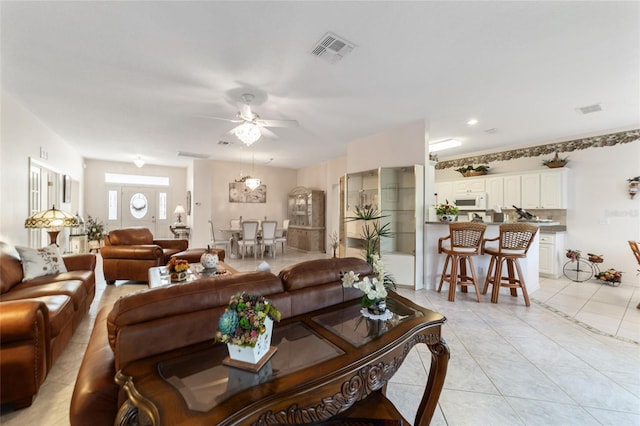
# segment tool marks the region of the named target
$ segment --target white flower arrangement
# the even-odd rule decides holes
[[[370,278],[366,277],[361,280],[359,278],[359,274],[357,274],[352,271],[344,274],[342,280],[343,287],[353,287],[363,291],[368,299],[372,301],[374,300],[387,298],[388,293],[387,288],[389,285],[389,281],[385,279],[384,267],[383,263],[378,255],[372,255],[372,264],[373,270],[377,277]]]

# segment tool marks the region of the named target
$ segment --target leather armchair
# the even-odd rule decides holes
[[[105,278],[108,284],[113,284],[117,279],[121,279],[148,282],[148,268],[166,264],[171,256],[188,248],[188,240],[174,239],[163,239],[155,240],[149,229],[138,227],[133,228],[127,228],[110,231],[105,238],[105,246],[100,250],[103,261],[103,266]]]

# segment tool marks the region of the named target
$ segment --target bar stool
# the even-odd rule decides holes
[[[486,223],[476,222],[455,222],[449,224],[450,235],[446,237],[439,238],[438,245],[438,253],[443,253],[447,254],[442,274],[437,292],[440,292],[445,281],[449,283],[448,300],[454,302],[457,286],[461,286],[461,291],[466,294],[468,286],[474,286],[478,302],[480,302],[480,292],[472,257],[478,255],[481,244],[486,227]],[[443,247],[443,242],[450,239],[450,248]],[[451,261],[451,270],[447,274],[447,268]],[[469,273],[467,270],[467,262],[469,267]]]
[[[482,253],[492,255],[482,293],[486,294],[490,283],[492,286],[491,303],[497,303],[499,295],[500,287],[505,287],[510,289],[511,296],[517,297],[517,289],[521,288],[526,307],[531,306],[526,288],[524,277],[518,259],[526,257],[528,250],[538,230],[537,226],[521,223],[515,224],[506,224],[500,225],[499,236],[491,239],[485,239],[482,244]],[[498,248],[486,247],[486,242],[499,240]],[[507,271],[507,276],[502,276],[504,265],[506,263]]]

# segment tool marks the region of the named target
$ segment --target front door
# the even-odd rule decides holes
[[[130,188],[122,187],[121,207],[122,228],[133,227],[146,227],[156,236],[156,202],[158,195],[156,190],[147,188]]]

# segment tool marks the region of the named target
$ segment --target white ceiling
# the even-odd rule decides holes
[[[175,156],[177,150],[205,154],[219,160],[268,162],[279,167],[302,167],[345,154],[347,142],[423,118],[428,124],[431,142],[453,137],[464,141],[460,148],[438,154],[443,159],[500,148],[541,144],[611,131],[640,127],[640,2],[624,2],[497,2],[487,1],[465,2],[179,2],[1,2],[2,87],[86,157],[130,162],[140,154],[149,164],[186,165],[191,160]],[[235,125],[202,116],[234,117],[242,92],[255,93],[254,110],[264,119],[298,119],[300,128],[271,129],[280,137],[276,140],[263,138],[250,149],[226,133]],[[310,54],[313,45],[329,30],[358,45],[351,54],[333,65]],[[600,103],[603,111],[586,115],[578,114],[575,108]],[[480,120],[476,127],[465,124],[471,117]],[[227,146],[217,145],[220,140],[234,142]]]

